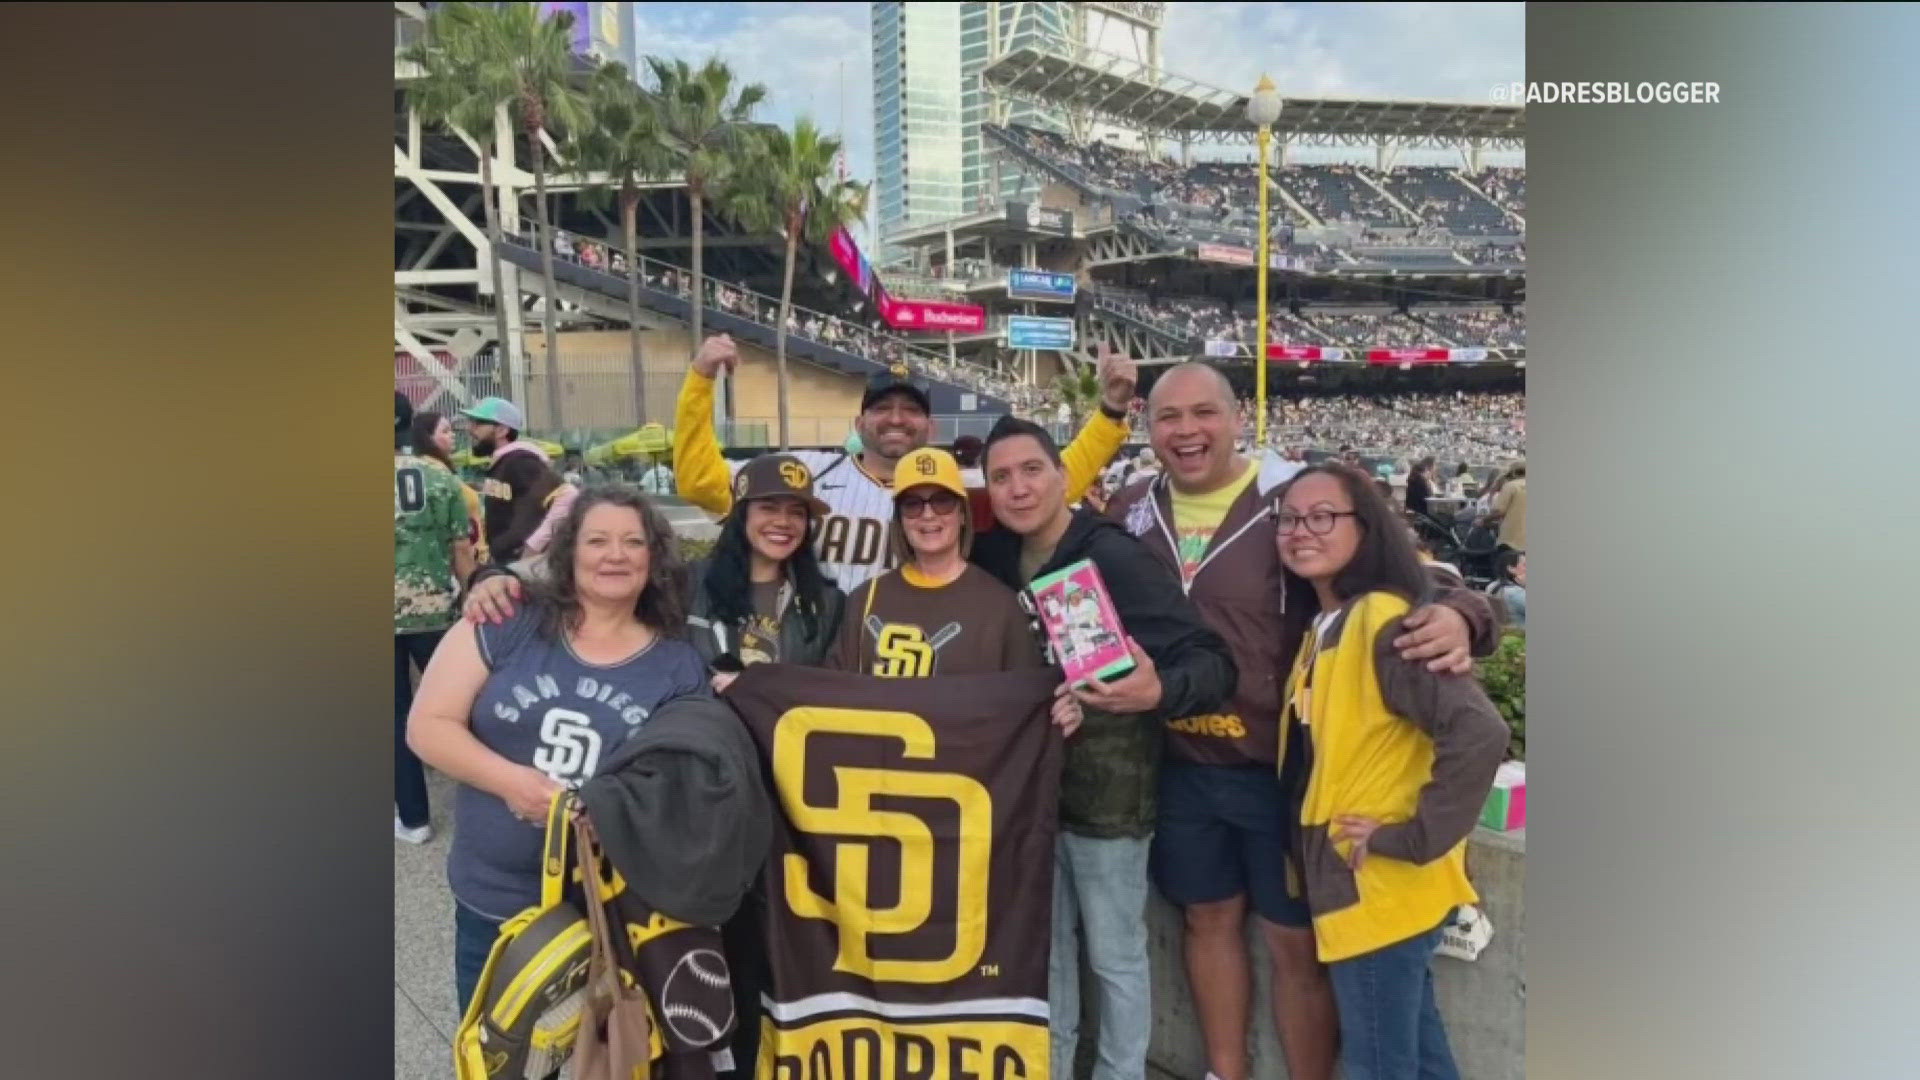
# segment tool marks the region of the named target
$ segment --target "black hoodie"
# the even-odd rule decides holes
[[[1068,741],[1062,784],[1061,827],[1079,835],[1094,837],[1146,837],[1154,830],[1159,755],[1166,719],[1216,711],[1226,702],[1239,677],[1227,643],[1207,626],[1170,571],[1150,551],[1117,524],[1085,509],[1072,509],[1070,524],[1050,559],[1035,576],[1047,574],[1087,558],[1097,566],[1125,630],[1152,659],[1163,689],[1158,710],[1123,716],[1088,710],[1080,731]],[[971,561],[1013,589],[1024,590],[1020,567],[1021,537],[998,527],[979,536],[972,549]]]

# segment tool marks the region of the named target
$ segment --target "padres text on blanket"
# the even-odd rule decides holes
[[[765,875],[771,976],[756,1072],[760,1080],[1046,1080],[1048,1073],[1048,953],[1061,740],[1047,709],[1061,676],[1056,669],[898,680],[773,664],[750,666],[725,695],[754,733],[778,801],[772,852]]]

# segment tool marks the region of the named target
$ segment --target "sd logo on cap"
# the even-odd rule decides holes
[[[798,458],[785,454],[767,454],[752,459],[743,466],[734,481],[734,496],[736,507],[750,500],[766,498],[797,498],[807,504],[812,515],[819,516],[830,512],[827,504],[815,496],[811,471]]]
[[[923,447],[904,456],[896,470],[895,498],[908,488],[929,485],[941,488],[961,497],[966,498],[966,491],[957,462],[948,451],[932,447]]]

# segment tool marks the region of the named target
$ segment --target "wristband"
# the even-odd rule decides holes
[[[1126,409],[1113,409],[1102,399],[1099,404],[1100,413],[1109,419],[1118,422],[1124,421],[1128,415]]]

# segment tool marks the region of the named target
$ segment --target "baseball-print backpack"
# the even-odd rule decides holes
[[[542,859],[541,901],[503,924],[453,1042],[457,1080],[541,1080],[557,1072],[573,1051],[586,991],[592,947],[591,926],[568,888],[578,862],[572,843],[577,802],[572,792],[558,792],[549,810]]]
[[[541,902],[503,925],[454,1040],[457,1080],[547,1080],[580,1049],[595,1061],[574,1060],[575,1076],[616,1051],[631,1064],[614,1075],[627,1076],[643,1039],[645,1060],[659,1062],[664,1055],[687,1055],[688,1069],[671,1070],[680,1075],[704,1076],[733,1066],[725,1048],[735,1025],[731,979],[719,930],[675,921],[648,908],[599,850],[591,825],[574,792],[562,791],[550,807],[543,852]],[[581,1038],[583,1016],[597,1021],[589,1038]],[[617,988],[609,977],[594,986],[594,970],[617,974]],[[593,907],[587,907],[588,883],[595,882]]]

